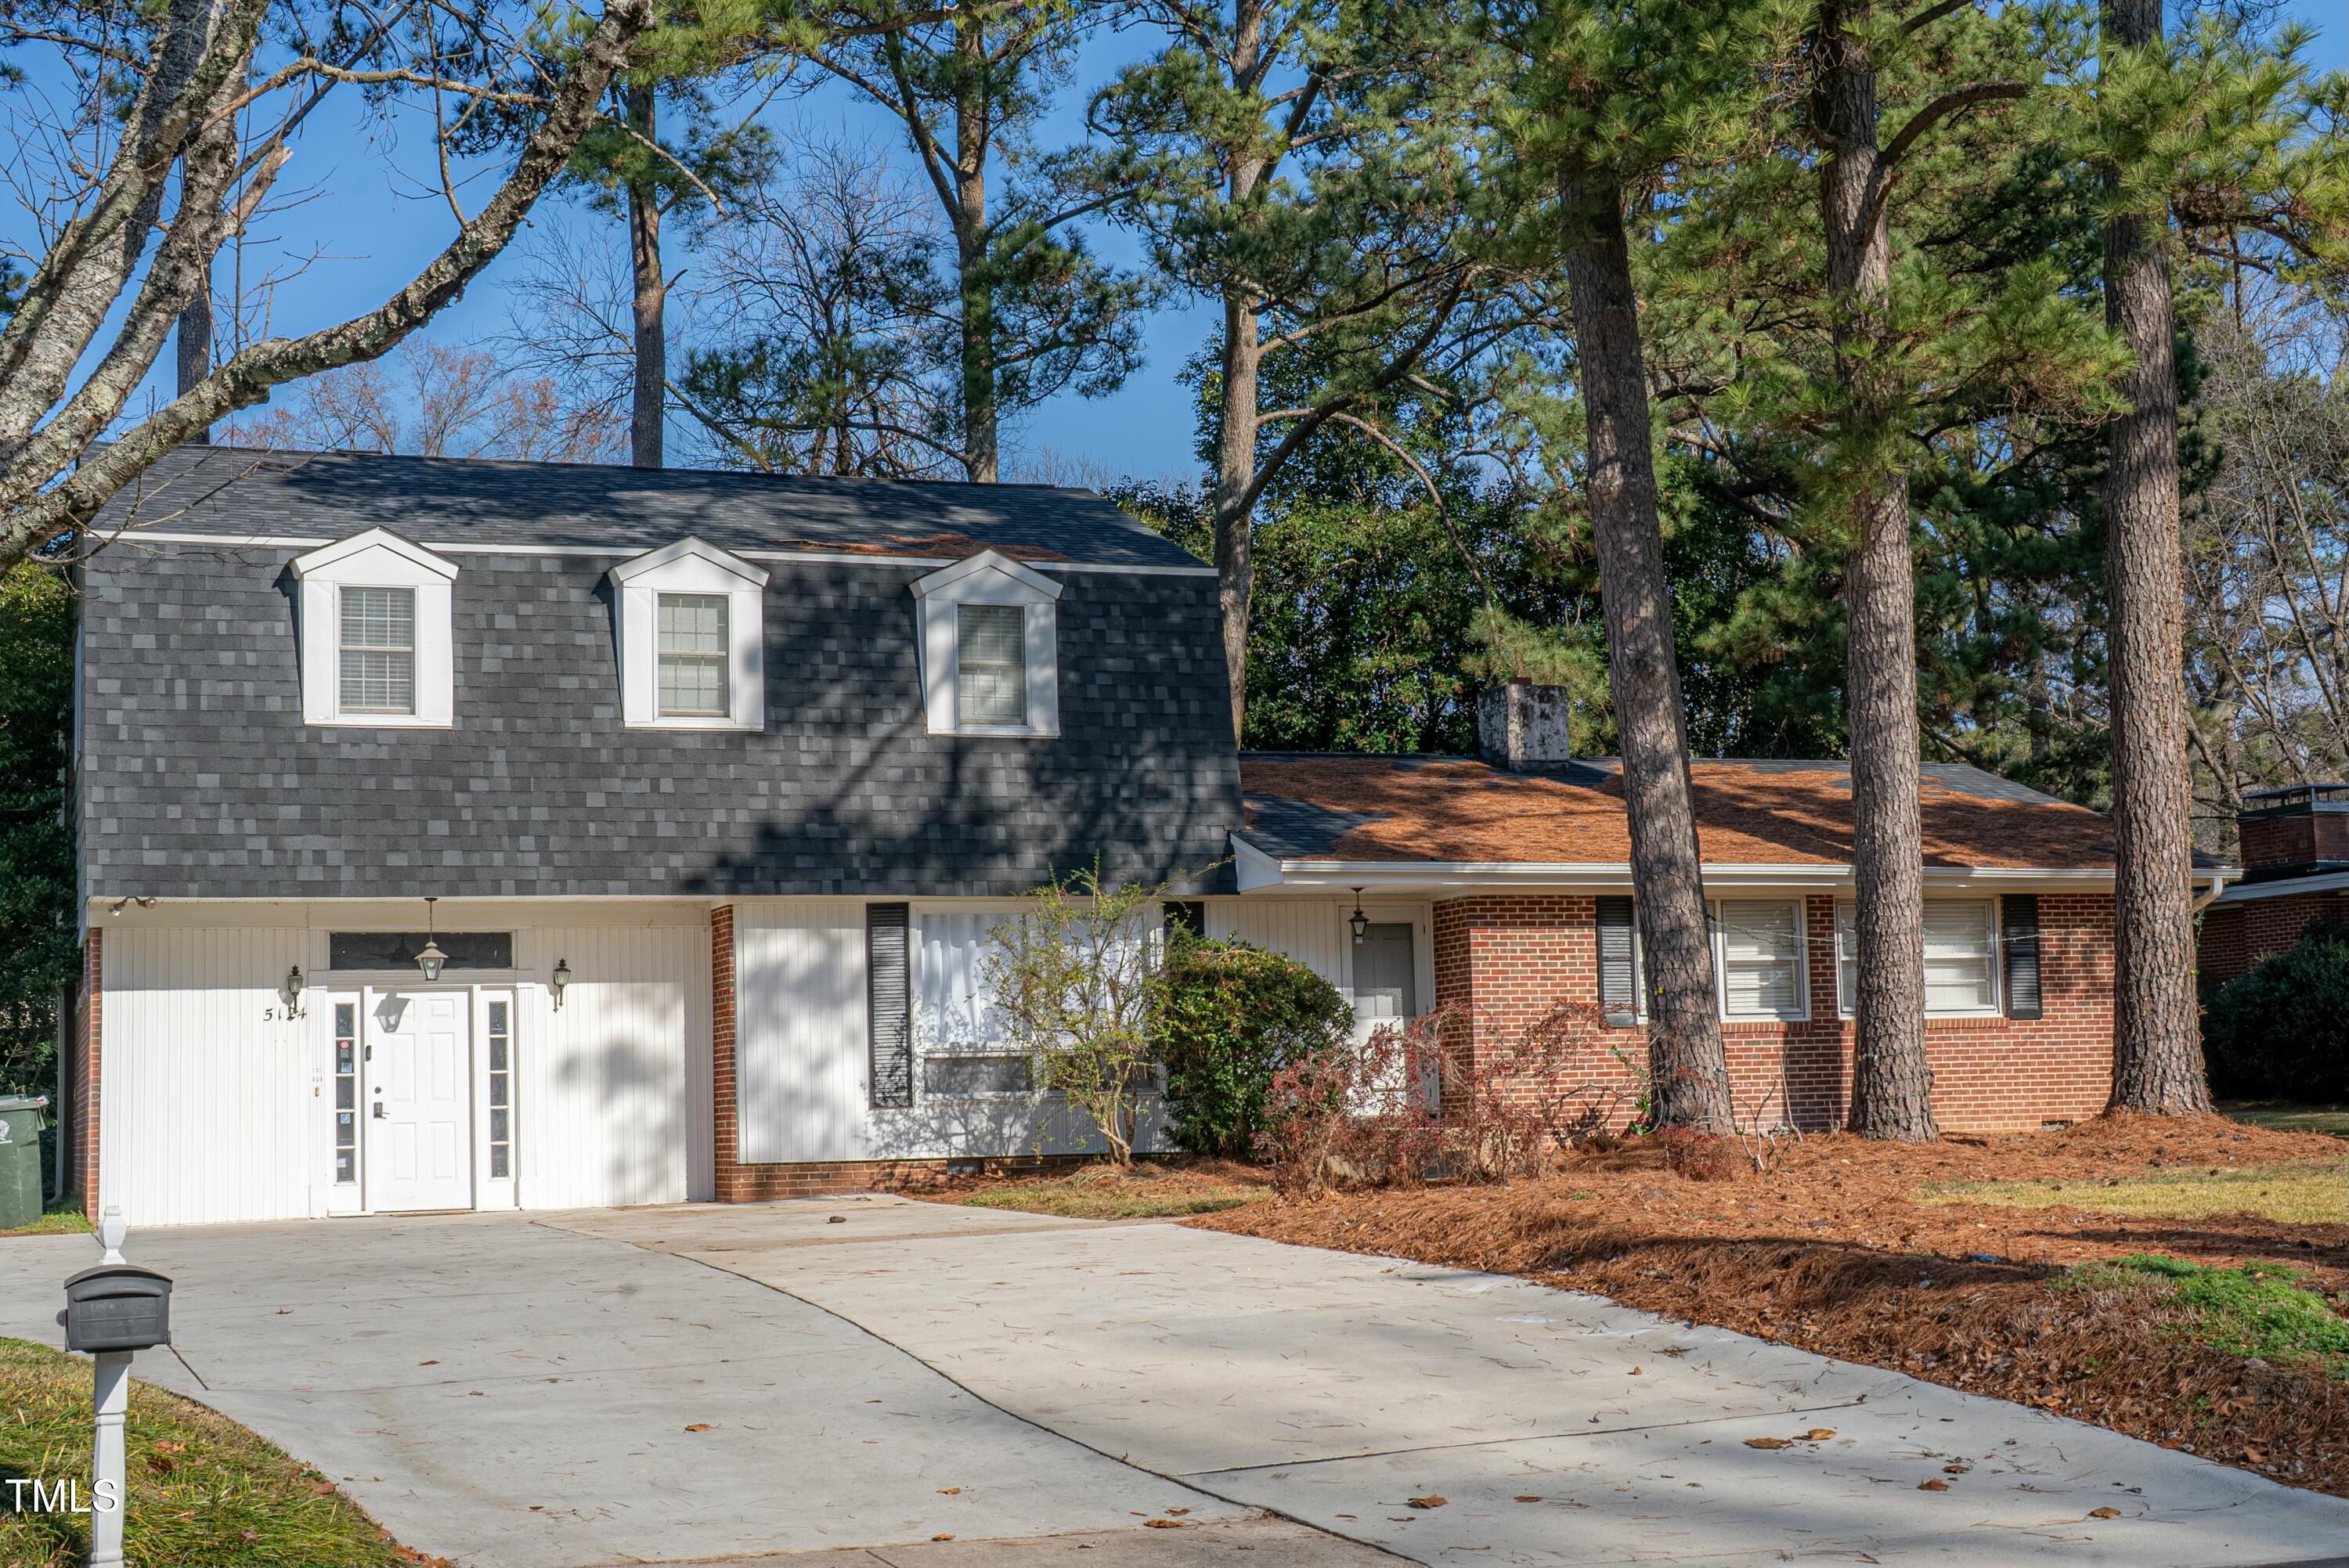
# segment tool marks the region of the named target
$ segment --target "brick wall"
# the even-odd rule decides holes
[[[1936,1113],[1945,1131],[1973,1132],[2035,1129],[2046,1120],[2077,1120],[2101,1112],[2109,1096],[2112,1031],[2112,901],[2109,896],[2043,895],[2040,899],[2043,1018],[1930,1018],[1926,1031]],[[1598,996],[1595,900],[1573,895],[1482,895],[1437,904],[1433,917],[1437,999],[1467,1015],[1474,1048],[1496,1049],[1563,1001],[1596,1004]],[[1832,896],[1804,898],[1810,1016],[1807,1020],[1724,1023],[1723,1035],[1739,1114],[1775,1121],[1786,1113],[1806,1130],[1838,1126],[1848,1107],[1853,1028],[1837,1012]],[[1644,1054],[1644,1027],[1609,1032],[1638,1058]]]
[[[2276,866],[2307,866],[2313,863],[2349,861],[2349,814],[2336,810],[2316,811],[2302,810],[2269,817],[2249,816],[2239,820],[2238,828],[2243,866],[2250,871]]]
[[[2265,957],[2292,946],[2308,925],[2321,918],[2349,923],[2349,888],[2216,903],[2205,912],[2199,936],[2199,977],[2205,983],[2224,982],[2247,973]]]

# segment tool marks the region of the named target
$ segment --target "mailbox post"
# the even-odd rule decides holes
[[[120,1568],[127,1491],[125,1426],[130,1366],[134,1351],[169,1343],[170,1277],[124,1262],[119,1247],[127,1231],[118,1210],[109,1208],[97,1233],[105,1250],[100,1263],[66,1280],[67,1308],[59,1316],[66,1328],[67,1349],[93,1353],[95,1361],[91,1568]]]

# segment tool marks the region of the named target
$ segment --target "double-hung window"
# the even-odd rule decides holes
[[[1997,1008],[1997,928],[1993,905],[1991,900],[1930,900],[1923,905],[1923,962],[1927,1016],[1959,1016],[1993,1013]],[[1855,904],[1842,902],[1836,911],[1839,1004],[1846,1016],[1855,1013],[1858,962]]]
[[[610,568],[622,720],[626,728],[756,732],[764,725],[764,569],[691,535]]]
[[[1713,906],[1715,963],[1720,975],[1723,1016],[1730,1020],[1798,1019],[1807,1016],[1801,903],[1792,900],[1723,900]]]
[[[660,593],[657,595],[657,716],[663,717],[722,717],[730,712],[728,665],[730,655],[729,596],[722,593]]]
[[[378,527],[299,554],[288,565],[297,583],[296,623],[303,720],[307,725],[362,728],[454,728],[455,721],[454,562]]]
[[[339,591],[339,711],[347,714],[414,715],[417,705],[417,634],[416,591],[410,587],[344,586]]]
[[[916,579],[911,585],[916,614],[925,729],[931,735],[1044,738],[1059,735],[1057,603],[1065,584],[989,549]]]
[[[957,715],[959,725],[1026,725],[1028,717],[1024,606],[964,603],[957,606]]]

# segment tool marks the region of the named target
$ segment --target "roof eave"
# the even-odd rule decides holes
[[[1280,857],[1235,834],[1232,841],[1240,892],[1350,891],[1357,887],[1381,891],[1503,888],[1616,890],[1632,885],[1630,863],[1373,861]],[[1927,888],[2050,888],[2100,892],[2111,889],[2115,874],[2108,867],[1978,867],[1928,865],[1922,871]],[[1855,883],[1850,864],[1828,862],[1706,862],[1701,872],[1707,889],[1761,887],[1848,891]]]

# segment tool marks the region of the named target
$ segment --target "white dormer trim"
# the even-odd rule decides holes
[[[378,526],[297,556],[289,566],[298,583],[297,630],[305,722],[313,726],[376,728],[453,728],[453,583],[460,570],[456,563]],[[341,699],[341,603],[345,587],[381,587],[409,591],[414,603],[414,705],[409,713],[345,712]]]
[[[1057,603],[1066,585],[994,550],[986,550],[916,580],[910,587],[916,603],[919,650],[926,732],[936,735],[1050,738],[1060,735],[1057,672]],[[959,720],[959,610],[966,605],[1016,606],[1022,612],[1026,711],[1025,722],[1015,724],[963,723]]]
[[[607,574],[614,591],[615,632],[625,728],[752,732],[763,729],[765,707],[763,690],[764,590],[771,574],[764,569],[692,535],[612,567]],[[722,714],[664,714],[659,710],[658,600],[665,593],[724,596],[728,605],[727,711]]]

